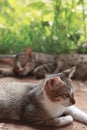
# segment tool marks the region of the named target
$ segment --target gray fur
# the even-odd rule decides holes
[[[47,126],[61,126],[69,124],[73,122],[73,119],[84,123],[87,124],[87,114],[74,107],[70,107],[69,103],[71,102],[70,99],[65,100],[63,99],[56,102],[52,102],[51,100],[47,99],[46,100],[47,95],[45,95],[45,86],[48,80],[53,77],[53,75],[52,75],[48,77],[39,84],[27,83],[13,82],[0,83],[0,119],[15,120],[17,120],[22,121],[26,123],[37,124]],[[69,93],[72,91],[70,91],[73,87],[69,78],[65,76],[69,71],[64,71],[63,73],[59,74],[61,79],[58,78],[57,80],[59,80],[56,84],[61,82],[63,84],[64,81],[66,89],[62,89],[64,87],[60,85],[59,88],[60,88],[58,92],[59,98],[65,91],[65,90]],[[64,114],[65,114],[65,116],[61,116]],[[54,76],[58,76],[59,75],[54,75]],[[66,103],[68,103],[68,107],[67,105]],[[52,108],[48,107],[51,106]],[[72,73],[71,70],[70,73]],[[64,100],[63,101],[63,102],[60,101]],[[55,114],[56,111],[56,116]],[[55,87],[54,85],[53,87]],[[56,87],[58,87],[57,85]],[[47,102],[47,106],[46,104]],[[64,104],[65,102],[65,106]],[[82,121],[81,119],[82,117]],[[51,112],[53,113],[50,113]]]
[[[0,83],[0,118],[3,119],[7,119],[22,120],[26,122],[30,122],[32,123],[34,122],[35,124],[39,123],[43,121],[43,119],[46,120],[48,118],[48,114],[44,108],[45,107],[41,104],[40,100],[41,101],[43,97],[41,92],[42,86],[38,86],[34,84],[21,83],[17,82],[7,82],[5,83]]]

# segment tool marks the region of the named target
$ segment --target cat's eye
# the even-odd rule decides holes
[[[60,78],[63,82],[63,77],[60,76]]]
[[[67,99],[69,96],[68,94],[64,96],[66,96]]]
[[[69,98],[69,94],[65,94],[67,95],[63,95],[64,100],[65,99]]]

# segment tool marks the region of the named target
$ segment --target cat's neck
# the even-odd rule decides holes
[[[59,103],[57,102],[52,102],[48,97],[45,91],[44,89],[43,96],[44,97],[42,102],[44,106],[47,111],[52,117],[57,116],[58,116],[62,115],[64,111],[66,108],[62,106],[60,102]]]

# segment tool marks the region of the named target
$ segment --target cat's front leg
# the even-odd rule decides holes
[[[13,70],[7,70],[1,69],[0,72],[0,77],[4,77],[13,76],[15,75]]]
[[[68,115],[67,116],[61,117],[57,118],[59,117],[49,119],[44,122],[45,125],[48,126],[54,126],[54,127],[67,125],[73,122],[73,120],[72,116]]]
[[[56,68],[54,72],[55,73],[57,73],[63,70],[63,68],[64,64],[62,60],[58,60]]]
[[[45,74],[47,74],[46,69],[43,67],[47,65],[40,65],[42,66],[38,66],[38,67],[34,69],[33,73],[35,77],[40,79],[45,77]]]
[[[72,106],[68,107],[65,111],[65,114],[71,115],[73,118],[74,119],[85,124],[87,124],[87,114],[74,106]]]

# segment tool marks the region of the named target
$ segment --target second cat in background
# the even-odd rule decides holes
[[[0,71],[0,75],[5,76],[19,76],[23,77],[29,75],[31,76],[32,75],[36,77],[37,78],[44,78],[46,75],[51,74],[52,74],[57,66],[57,61],[56,63],[57,56],[53,55],[49,55],[41,53],[36,53],[31,51],[33,50],[31,48],[27,48],[25,51],[17,55],[16,56],[13,61],[13,64],[9,59],[8,64],[10,64],[11,62],[12,67],[11,71],[1,70]]]

